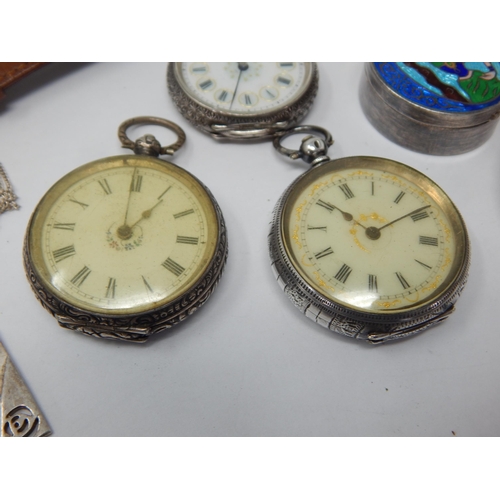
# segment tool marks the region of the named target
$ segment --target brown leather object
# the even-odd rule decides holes
[[[3,90],[14,83],[47,63],[41,62],[35,62],[37,63],[29,62],[0,62],[0,98],[3,97]]]

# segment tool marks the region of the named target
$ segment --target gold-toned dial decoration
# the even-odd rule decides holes
[[[37,206],[28,227],[25,244],[25,261],[27,273],[37,296],[56,317],[61,325],[95,336],[144,341],[152,334],[169,327],[191,314],[208,298],[219,279],[226,258],[227,244],[222,214],[211,194],[194,176],[174,164],[143,154],[110,157],[94,161],[67,174],[50,189]],[[152,118],[137,119],[137,123],[150,123]],[[171,122],[161,121],[154,123],[166,126]],[[148,142],[154,144],[154,138],[147,136]]]
[[[167,77],[169,92],[175,104],[184,117],[201,130],[216,139],[238,140],[261,139],[272,137],[278,132],[297,123],[308,111],[316,95],[318,87],[318,72],[316,63],[302,62],[180,62],[169,64]]]
[[[413,168],[387,159],[371,157],[354,157],[332,160],[324,156],[312,169],[298,179],[286,192],[277,207],[270,240],[274,268],[279,277],[285,280],[285,290],[293,301],[312,319],[339,333],[376,342],[399,338],[409,335],[447,317],[453,309],[453,305],[465,283],[469,265],[469,244],[463,219],[449,198],[434,182]]]

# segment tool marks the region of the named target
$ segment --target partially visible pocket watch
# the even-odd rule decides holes
[[[412,335],[444,320],[450,315],[467,279],[470,261],[469,241],[465,224],[455,205],[439,186],[420,172],[404,164],[384,158],[361,156],[331,160],[325,153],[333,141],[327,131],[318,127],[299,126],[276,138],[274,144],[278,151],[294,159],[300,158],[312,164],[312,168],[298,178],[284,193],[275,208],[269,236],[269,244],[272,266],[278,283],[294,304],[308,317],[317,323],[340,334],[377,343],[399,339]],[[295,151],[280,145],[287,136],[298,133],[310,135],[303,140],[300,150]]]
[[[220,208],[209,190],[192,174],[172,163],[156,158],[159,154],[172,154],[185,142],[184,132],[174,123],[155,117],[138,117],[126,121],[119,127],[119,137],[124,147],[133,149],[136,154],[109,157],[97,160],[73,170],[53,185],[40,201],[29,222],[24,243],[24,260],[26,272],[33,290],[43,306],[53,314],[61,326],[97,337],[141,342],[186,318],[204,304],[218,283],[227,257],[226,229]],[[126,135],[127,127],[143,124],[161,125],[175,131],[179,138],[175,144],[163,148],[151,134],[132,142]]]
[[[318,87],[318,69],[315,62],[176,62],[168,64],[167,79],[169,92],[176,106],[183,116],[195,126],[216,139],[237,140],[266,139],[298,123],[308,111],[317,93]]]

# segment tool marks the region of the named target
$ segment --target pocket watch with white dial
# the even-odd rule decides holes
[[[150,117],[139,117],[124,122],[119,128],[119,136],[123,146],[134,150],[136,154],[103,158],[84,165],[69,173],[53,185],[40,201],[32,216],[27,229],[24,247],[24,260],[27,276],[38,299],[56,318],[61,326],[97,337],[143,342],[152,335],[174,325],[196,311],[209,297],[219,281],[227,256],[227,239],[223,216],[210,191],[192,174],[172,163],[156,158],[159,154],[172,154],[184,143],[185,135],[181,128],[166,120]],[[175,144],[162,148],[151,134],[132,142],[125,134],[128,126],[150,124],[163,126],[176,132],[179,138]]]
[[[318,70],[315,62],[175,62],[168,65],[167,77],[168,89],[175,104],[185,118],[202,131],[209,134],[216,139],[236,140],[263,139],[272,137],[277,133],[294,125],[306,115],[316,95],[318,87]]]
[[[421,331],[448,318],[466,282],[470,261],[469,241],[464,221],[454,204],[439,186],[417,170],[398,162],[382,158],[362,156],[331,160],[325,153],[333,141],[327,131],[318,127],[303,126],[292,129],[273,141],[277,150],[293,159],[301,158],[312,164],[312,168],[298,178],[285,192],[275,208],[269,239],[272,267],[279,284],[290,299],[306,316],[328,329],[347,336],[377,343],[403,338]],[[281,141],[289,135],[297,133],[315,134],[304,139],[298,152],[281,146]]]

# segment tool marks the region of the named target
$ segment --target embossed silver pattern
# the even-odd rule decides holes
[[[305,116],[312,104],[318,91],[319,75],[317,64],[311,62],[311,78],[306,88],[293,102],[274,112],[263,113],[258,116],[238,117],[212,109],[197,102],[186,94],[179,83],[176,71],[176,63],[172,62],[168,64],[167,75],[167,84],[170,95],[179,112],[192,124],[200,130],[208,134],[216,140],[234,140],[238,141],[267,139],[273,137],[278,133],[296,124]]]

